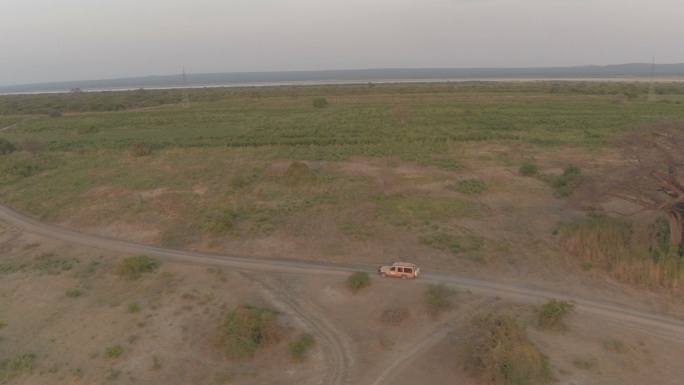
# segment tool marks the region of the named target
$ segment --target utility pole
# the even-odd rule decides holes
[[[655,85],[654,73],[655,65],[655,59],[653,58],[652,62],[651,71],[650,86],[647,100],[650,102],[655,102],[656,98]]]
[[[183,79],[182,100],[182,109],[188,109],[190,105],[190,102],[189,97],[187,93],[187,82],[185,70],[185,68],[183,65]]]

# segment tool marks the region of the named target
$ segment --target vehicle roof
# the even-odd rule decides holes
[[[404,262],[395,262],[391,265],[394,266],[400,266],[411,267],[415,267],[416,265],[414,263]]]

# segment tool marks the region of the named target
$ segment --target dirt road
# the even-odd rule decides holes
[[[0,219],[22,230],[52,238],[101,249],[131,254],[144,254],[176,263],[198,265],[219,265],[229,267],[234,270],[249,272],[268,272],[311,275],[330,274],[345,276],[354,271],[365,271],[372,274],[376,273],[376,267],[336,265],[288,260],[253,259],[246,257],[220,255],[169,249],[143,244],[85,234],[39,222],[8,207],[0,204]],[[650,313],[590,298],[580,297],[558,290],[526,286],[518,284],[481,279],[475,279],[463,276],[428,273],[421,274],[421,280],[452,284],[463,290],[467,290],[477,294],[487,295],[525,303],[538,303],[550,298],[554,298],[573,301],[578,312],[588,314],[606,321],[678,339],[684,342],[684,321],[667,315]]]

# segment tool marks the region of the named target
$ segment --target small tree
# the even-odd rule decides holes
[[[22,147],[34,157],[36,156],[43,150],[44,146],[43,142],[37,139],[31,138],[27,138],[22,141]]]

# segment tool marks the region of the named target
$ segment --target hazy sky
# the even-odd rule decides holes
[[[524,67],[623,64],[635,62],[684,63],[684,1],[678,0],[93,0],[0,0],[0,85],[61,81],[180,74],[184,65],[187,73],[429,67]]]

